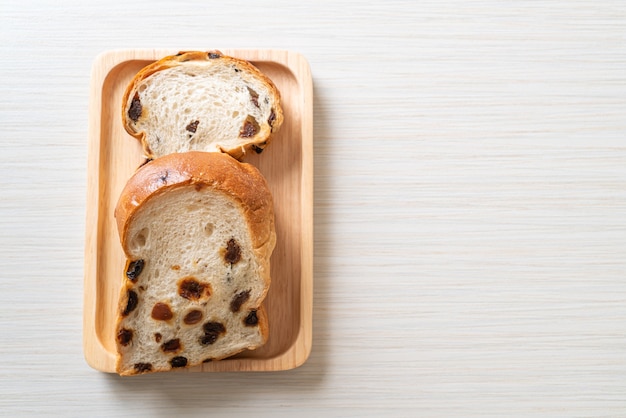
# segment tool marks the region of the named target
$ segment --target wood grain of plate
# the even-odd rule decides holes
[[[288,51],[266,50],[235,50],[221,49],[222,53],[250,61],[274,81],[281,93],[285,115],[283,126],[262,154],[246,155],[244,160],[257,166],[267,179],[273,194],[276,220],[277,244],[271,259],[272,283],[265,303],[269,318],[270,332],[266,345],[254,351],[247,351],[230,358],[187,369],[191,371],[274,371],[294,368],[305,362],[310,353],[312,340],[313,258],[313,138],[312,81],[309,65],[301,55]],[[85,254],[83,339],[85,359],[92,368],[105,372],[114,372],[115,360],[114,326],[120,285],[123,279],[125,258],[120,245],[113,213],[119,195],[126,181],[144,160],[140,143],[125,132],[121,119],[121,98],[126,85],[140,69],[159,58],[180,52],[176,50],[143,49],[104,52],[93,63],[91,79],[89,122],[89,147]]]

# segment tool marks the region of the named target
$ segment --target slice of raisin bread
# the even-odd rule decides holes
[[[279,129],[283,120],[280,93],[271,80],[249,62],[224,55],[218,51],[204,52],[192,51],[166,57],[143,68],[133,79],[128,86],[123,97],[123,120],[126,131],[141,141],[147,158],[155,158],[172,153],[194,150],[225,152],[238,159],[250,149],[260,153],[271,139],[271,135]]]
[[[127,258],[126,270],[121,289],[116,336],[118,353],[117,372],[122,375],[161,371],[192,366],[208,361],[222,359],[247,349],[254,349],[264,344],[268,334],[267,316],[262,305],[270,284],[270,256],[276,243],[272,198],[265,179],[255,167],[221,153],[189,152],[168,155],[152,161],[138,169],[123,189],[115,213],[122,246]]]

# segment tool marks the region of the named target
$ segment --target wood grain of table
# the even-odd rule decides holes
[[[393,1],[365,3],[347,0],[307,2],[123,1],[8,1],[0,5],[0,344],[0,416],[8,416],[346,416],[455,417],[515,416],[626,417],[626,4],[621,1]],[[314,87],[314,301],[312,355],[302,367],[287,372],[164,374],[125,379],[93,370],[85,363],[81,345],[89,86],[91,64],[100,52],[124,48],[218,49],[223,48],[285,49],[301,53],[311,65]]]

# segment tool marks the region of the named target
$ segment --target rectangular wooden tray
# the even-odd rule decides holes
[[[301,55],[287,51],[265,50],[235,50],[221,49],[222,53],[250,61],[274,81],[281,93],[285,117],[282,127],[262,154],[248,155],[243,160],[256,165],[267,179],[273,194],[275,207],[277,244],[271,259],[272,283],[265,303],[269,318],[270,332],[266,345],[254,351],[248,351],[231,358],[187,369],[191,371],[275,371],[296,368],[309,357],[312,341],[313,257],[313,133],[312,80],[309,65]],[[121,120],[121,98],[126,85],[141,68],[164,56],[176,54],[177,50],[151,49],[110,51],[99,55],[92,66],[89,120],[89,148],[86,219],[83,333],[84,354],[89,365],[95,369],[114,373],[115,357],[114,329],[119,289],[123,277],[125,260],[119,241],[113,213],[119,194],[129,177],[144,160],[140,143],[125,132]]]

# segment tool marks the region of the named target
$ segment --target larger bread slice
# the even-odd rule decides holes
[[[171,370],[231,356],[245,349],[254,349],[264,344],[268,334],[267,318],[262,304],[270,283],[270,256],[275,245],[274,217],[271,194],[265,179],[255,167],[221,153],[189,152],[164,156],[141,167],[129,180],[122,192],[115,213],[122,246],[127,258],[126,273],[121,287],[116,339],[118,353],[117,372],[122,375]]]
[[[142,69],[129,84],[123,97],[122,116],[126,131],[141,141],[147,158],[155,158],[171,153],[195,150],[225,152],[236,158],[240,158],[249,150],[261,152],[284,121],[279,91],[269,78],[247,61],[226,56],[218,51],[203,52],[193,51],[166,57]]]

